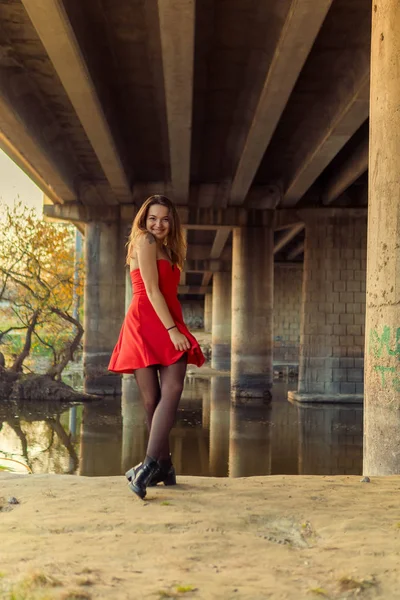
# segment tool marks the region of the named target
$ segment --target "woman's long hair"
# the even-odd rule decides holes
[[[184,262],[186,255],[186,241],[180,221],[179,215],[174,204],[166,196],[160,195],[152,195],[143,204],[139,210],[133,222],[132,227],[127,244],[127,253],[126,262],[128,265],[136,242],[139,237],[147,232],[146,225],[149,210],[151,206],[156,205],[165,206],[168,210],[170,221],[170,230],[166,239],[166,246],[170,253],[171,259],[173,264],[178,266],[179,270],[183,270]]]

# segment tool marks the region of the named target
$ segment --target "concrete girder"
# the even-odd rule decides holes
[[[369,139],[367,136],[355,149],[351,157],[340,166],[336,171],[335,175],[330,178],[323,190],[321,196],[323,204],[328,205],[335,200],[344,192],[368,169],[369,153]]]
[[[46,154],[38,145],[30,132],[20,119],[2,98],[0,98],[0,147],[44,193],[49,198],[56,204],[61,204],[66,200],[76,200],[76,193],[71,183],[61,176],[57,168]],[[24,156],[16,147],[24,148]],[[13,136],[11,140],[9,136]]]
[[[204,273],[202,280],[202,287],[207,287],[209,284],[212,277],[213,273],[212,271],[208,271]]]
[[[304,223],[299,223],[289,229],[286,233],[282,234],[280,238],[274,247],[274,255],[284,248],[294,237],[304,229]]]
[[[187,202],[189,192],[193,90],[194,39],[195,23],[195,0],[158,0],[162,55],[168,128],[172,188],[175,202],[182,204]]]
[[[220,258],[225,246],[228,239],[231,231],[226,228],[221,230],[217,230],[210,254],[210,259],[218,259]]]
[[[369,70],[369,65],[367,65],[362,75],[351,81],[351,85],[347,82],[349,91],[343,100],[343,93],[332,99],[332,104],[326,112],[331,118],[325,117],[317,135],[313,132],[309,146],[306,152],[299,152],[299,157],[295,162],[292,173],[285,191],[282,206],[287,207],[294,206],[317,179],[322,172],[368,117],[369,111],[369,89],[370,85]],[[341,81],[336,84],[340,87]]]
[[[200,260],[193,260],[189,259],[185,261],[185,272],[204,273],[227,272],[231,271],[232,265],[231,261],[224,261],[216,259]]]
[[[131,202],[131,195],[130,186],[125,172],[114,140],[92,80],[71,25],[61,0],[21,0],[47,52],[82,125],[94,150],[105,175],[116,198],[116,202]]]
[[[256,110],[248,131],[244,138],[239,162],[235,173],[230,191],[230,199],[229,204],[234,205],[242,204],[246,197],[266,149],[271,139],[299,75],[333,0],[321,0],[317,3],[309,0],[293,0],[285,22],[269,68]]]
[[[178,294],[193,294],[204,295],[210,293],[212,293],[212,287],[204,286],[186,286],[180,285],[178,288]]]
[[[301,242],[300,242],[288,253],[287,258],[289,261],[293,260],[303,253],[304,251],[304,241],[303,241]]]

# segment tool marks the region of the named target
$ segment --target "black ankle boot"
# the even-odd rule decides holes
[[[135,476],[131,480],[129,486],[132,491],[142,499],[144,499],[146,495],[146,489],[149,484],[150,480],[157,474],[159,470],[159,466],[157,461],[152,460],[145,463],[140,464],[135,470]]]
[[[165,486],[169,486],[176,485],[176,474],[175,469],[171,461],[169,460],[167,461],[158,461],[159,466],[159,470],[151,480],[148,486],[154,486],[160,483],[164,483]]]
[[[165,486],[169,486],[176,485],[176,471],[170,459],[165,461],[161,460],[162,461],[158,461],[159,466],[159,470],[152,478],[146,487],[153,487],[160,483],[164,483]],[[130,483],[134,479],[139,468],[143,463],[139,463],[139,464],[133,467],[124,474]]]

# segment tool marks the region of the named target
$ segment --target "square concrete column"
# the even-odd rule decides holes
[[[231,395],[234,404],[258,404],[270,401],[273,378],[272,360],[273,342],[273,276],[274,272],[273,255],[273,211],[266,211],[264,225],[259,227],[246,227],[233,229],[232,281],[232,344]]]
[[[212,293],[206,293],[204,297],[204,331],[208,333],[212,331]]]
[[[367,216],[365,209],[307,209],[299,211],[306,224],[300,342],[299,383],[298,392],[289,392],[289,398],[304,402],[363,402],[363,377],[364,355],[366,250]]]
[[[230,370],[231,364],[231,320],[232,316],[231,303],[232,278],[230,272],[215,272],[213,276],[212,307],[212,343],[211,364],[212,368],[219,370]]]
[[[400,13],[398,0],[376,0],[372,11],[371,84],[369,182],[367,292],[366,329],[365,409],[364,414],[364,474],[369,475],[389,475],[400,474],[400,201],[400,114],[399,109],[400,87]]]
[[[121,233],[122,229],[118,223],[90,222],[86,225],[85,236],[85,255],[84,342],[83,346],[85,387],[86,391],[102,395],[120,393],[121,385],[121,376],[110,373],[107,369],[111,353],[117,341],[124,316],[125,294],[125,263],[124,235]]]

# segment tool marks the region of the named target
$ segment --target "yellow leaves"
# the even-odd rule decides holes
[[[0,300],[6,301],[7,324],[25,325],[35,310],[40,310],[40,324],[36,332],[52,336],[55,341],[69,333],[65,321],[60,325],[60,318],[50,312],[50,307],[55,307],[65,312],[72,312],[72,306],[83,293],[83,264],[81,259],[75,266],[75,228],[69,224],[47,222],[39,219],[34,211],[18,204],[11,208],[0,204]],[[0,329],[5,329],[2,321]]]

